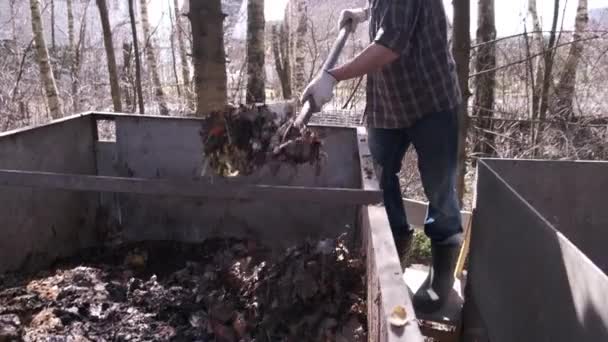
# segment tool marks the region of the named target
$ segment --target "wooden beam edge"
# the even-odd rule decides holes
[[[379,319],[383,320],[388,331],[388,341],[424,341],[420,328],[418,324],[412,302],[407,285],[403,280],[403,273],[392,234],[390,230],[387,216],[383,207],[370,205],[365,207],[366,213],[363,217],[369,220],[368,225],[370,231],[366,232],[371,246],[370,250],[374,253],[373,259],[376,263],[375,266],[377,273],[381,296],[380,295],[382,315]],[[405,327],[396,327],[392,326],[388,323],[388,319],[396,306],[400,306],[405,307],[409,321]]]
[[[361,223],[370,230],[362,232],[369,245],[368,252],[372,251],[380,290],[381,310],[382,317],[377,317],[381,321],[379,329],[384,325],[387,329],[387,341],[394,342],[403,342],[408,341],[412,342],[425,341],[419,328],[407,286],[403,280],[403,273],[384,207],[380,205],[367,205],[360,208],[363,212],[360,217],[368,222]],[[363,127],[357,127],[357,139],[360,162],[362,189],[380,191],[379,180],[376,176],[372,157],[369,150],[367,130]],[[398,305],[405,307],[409,318],[411,319],[405,327],[392,327],[388,321],[393,309]]]
[[[357,127],[356,131],[357,133],[357,140],[361,173],[362,189],[367,190],[381,191],[380,188],[379,182],[375,173],[374,164],[371,153],[369,149],[368,142],[368,137],[367,130],[363,127]]]

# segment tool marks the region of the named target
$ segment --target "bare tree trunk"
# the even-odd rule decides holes
[[[223,22],[226,16],[222,12],[220,0],[190,0],[190,11],[188,15],[191,24],[193,40],[194,75],[197,99],[197,115],[204,116],[212,112],[223,110],[227,102],[227,86],[226,63],[223,28]]]
[[[569,53],[559,82],[556,88],[557,102],[556,112],[566,119],[570,118],[574,112],[574,102],[576,79],[577,69],[584,47],[583,42],[579,41],[587,27],[589,22],[588,9],[588,0],[579,0],[575,24],[575,31],[573,35]]]
[[[544,75],[543,60],[540,56],[536,60],[536,80],[532,79],[533,84],[532,85],[532,120],[537,120],[540,109],[540,102]],[[528,0],[528,11],[532,19],[534,32],[533,34],[536,47],[541,51],[545,51],[545,44],[537,9],[536,0]]]
[[[294,54],[293,75],[292,90],[298,95],[303,91],[306,86],[306,75],[305,71],[306,51],[306,35],[308,27],[307,22],[307,1],[303,0],[296,0],[295,6],[295,16],[297,23],[295,30],[294,45]]]
[[[248,0],[247,7],[247,75],[247,80],[246,103],[265,103],[265,53],[264,38],[265,28],[264,5],[264,0]]]
[[[241,99],[242,91],[243,76],[246,70],[245,71],[247,64],[246,59],[244,59],[238,69],[237,83],[233,90],[232,101],[234,103],[239,103],[243,102],[243,99]]]
[[[148,68],[151,75],[155,90],[155,96],[159,106],[160,115],[169,115],[169,111],[167,105],[159,74],[156,60],[154,43],[151,35],[150,24],[148,18],[148,11],[146,1],[148,0],[141,0],[140,4],[142,28],[143,28],[144,40],[146,43],[145,50],[148,62]]]
[[[49,57],[43,33],[43,28],[39,4],[39,0],[30,0],[31,17],[32,27],[37,54],[37,58],[40,70],[40,76],[43,84],[47,102],[48,109],[53,119],[61,118],[64,114],[62,105],[58,95],[57,87],[53,71],[49,62]]]
[[[74,50],[75,39],[74,26],[74,22],[73,11],[72,0],[66,0],[67,9],[68,31],[68,42],[70,51]]]
[[[68,63],[70,71],[70,77],[73,85],[76,76],[75,65],[75,60],[76,50],[75,43],[74,22],[72,0],[66,0],[67,9],[68,31]],[[73,103],[72,108],[73,112],[77,111],[76,99],[77,99],[76,93],[77,89],[72,88],[72,94]]]
[[[87,0],[82,16],[80,25],[78,42],[76,43],[74,53],[74,61],[72,67],[71,66],[72,72],[71,78],[72,84],[73,106],[74,112],[78,112],[80,109],[79,82],[80,75],[83,46],[86,39],[86,28],[88,7],[90,2]]]
[[[282,96],[284,100],[290,99],[292,95],[291,91],[289,54],[288,41],[288,36],[283,24],[277,24],[272,26],[272,46],[275,64],[275,68],[281,84]]]
[[[135,107],[133,104],[130,88],[129,87],[131,78],[131,71],[132,49],[132,44],[125,42],[123,45],[123,63],[121,79],[121,85],[126,107],[129,112],[135,112]]]
[[[17,44],[17,38],[18,40],[17,34],[16,15],[15,6],[15,2],[18,0],[10,0],[9,6],[10,4],[11,20],[12,38],[15,44]]]
[[[271,30],[271,43],[274,62],[275,70],[279,79],[281,86],[281,92],[284,98],[285,91],[286,85],[284,79],[283,62],[283,58],[281,54],[280,48],[280,44],[279,29],[278,31],[279,24],[273,24]]]
[[[194,102],[194,98],[191,85],[192,83],[190,73],[191,75],[190,69],[189,62],[186,50],[184,23],[181,12],[178,8],[178,0],[174,0],[174,7],[176,22],[177,30],[176,34],[177,38],[181,67],[183,83],[183,91],[186,98],[187,102],[189,108],[194,109],[195,107]]]
[[[466,144],[469,124],[468,109],[468,100],[470,93],[468,81],[469,77],[469,66],[471,42],[470,35],[470,0],[453,0],[454,11],[453,18],[453,52],[456,63],[460,86],[462,93],[462,103],[458,115],[459,129],[457,179],[457,190],[461,204],[462,203],[466,188],[465,180],[467,163]]]
[[[111,26],[109,20],[107,5],[105,0],[97,0],[97,5],[99,10],[103,33],[104,39],[104,44],[106,52],[110,85],[112,99],[113,103],[114,111],[118,112],[122,112],[122,107],[119,82],[116,61],[113,42]]]
[[[543,123],[545,119],[548,108],[549,94],[552,81],[552,74],[554,58],[555,53],[554,48],[556,44],[556,32],[559,15],[559,0],[555,0],[553,23],[548,45],[544,57],[544,73],[541,92],[539,113],[538,117],[539,121],[536,133],[533,138],[533,156],[538,157],[542,152],[542,148],[539,147],[539,142],[542,141],[542,135],[544,130]]]
[[[559,6],[560,2],[559,0],[555,0],[554,14],[551,32],[547,50],[544,57],[544,63],[545,67],[544,74],[543,86],[541,96],[541,101],[539,118],[544,121],[548,107],[548,97],[552,81],[552,75],[555,51],[554,52],[554,47],[556,44],[556,33],[559,15]]]
[[[480,118],[478,125],[481,131],[478,135],[478,139],[475,145],[474,152],[488,155],[492,153],[494,149],[494,134],[490,133],[492,129],[492,121],[494,105],[496,76],[496,71],[490,71],[480,75],[475,78],[475,84],[474,115]],[[494,0],[478,0],[478,18],[477,43],[486,43],[478,49],[475,63],[477,73],[487,70],[494,70],[496,66],[496,48],[493,42],[496,38],[495,13]]]
[[[176,31],[173,17],[174,11],[172,14],[170,10],[169,14],[169,18],[171,26],[170,41],[171,50],[172,58],[172,67],[174,75],[178,95],[181,99],[182,95],[181,88],[177,68],[177,63],[175,49],[175,39]],[[171,6],[171,2],[172,1],[168,0],[169,9]]]
[[[56,48],[56,44],[55,25],[55,4],[54,0],[50,0],[51,10],[51,49],[53,52]]]
[[[530,120],[533,120],[534,116],[533,105],[534,99],[533,99],[535,92],[534,74],[534,70],[533,61],[531,57],[531,46],[527,28],[524,24],[524,36],[526,59],[526,77],[525,82],[527,99],[526,97],[526,104],[528,111]],[[534,125],[532,122],[530,125],[530,137],[532,137],[534,133]]]
[[[134,56],[136,68],[135,75],[136,73],[136,87],[137,101],[139,105],[139,110],[140,114],[145,114],[145,107],[144,103],[142,86],[141,75],[141,63],[138,40],[136,20],[135,17],[134,0],[129,0],[129,12],[132,32],[134,52]]]

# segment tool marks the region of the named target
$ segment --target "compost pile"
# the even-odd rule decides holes
[[[367,341],[366,324],[364,261],[349,252],[342,241],[307,242],[287,250],[280,256],[272,257],[255,242],[232,239],[214,239],[195,245],[172,243],[142,243],[100,251],[89,251],[48,271],[26,279],[8,275],[0,279],[0,341],[261,341]]]
[[[308,129],[301,131],[292,127],[293,115],[279,115],[264,105],[242,105],[238,107],[231,107],[221,113],[213,113],[205,119],[200,133],[204,148],[205,159],[209,162],[207,166],[216,174],[225,177],[251,174],[265,165],[272,162],[276,165],[283,163],[294,165],[309,164],[318,166],[323,154],[321,150],[322,143],[319,137],[312,131]]]

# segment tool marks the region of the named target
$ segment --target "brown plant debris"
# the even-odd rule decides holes
[[[85,252],[33,277],[6,275],[0,277],[0,341],[257,341],[367,341],[364,270],[365,262],[349,252],[342,241],[310,241],[289,249],[278,257],[260,248],[258,243],[234,239],[212,239],[198,245],[167,242],[149,242]]]
[[[292,119],[289,115],[281,116],[274,112],[264,105],[242,105],[238,107],[227,108],[223,113],[212,113],[205,119],[200,133],[204,148],[203,152],[208,163],[207,167],[212,169],[216,174],[224,177],[228,176],[249,175],[270,162],[287,163],[293,165],[306,164],[317,165],[322,155],[321,149],[322,145],[321,139],[311,130],[306,129],[302,132],[292,129],[291,125]]]

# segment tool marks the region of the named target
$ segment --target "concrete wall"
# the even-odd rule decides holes
[[[335,235],[356,224],[357,214],[356,207],[337,204],[332,206],[305,203],[299,204],[277,201],[268,202],[256,201],[215,201],[164,196],[121,195],[104,195],[104,204],[114,210],[115,216],[120,213],[125,237],[130,240],[168,239],[183,241],[200,241],[211,235],[231,234],[245,235],[263,239],[279,247],[288,246],[307,237],[316,238]],[[203,145],[200,137],[201,121],[192,119],[122,116],[115,116],[116,134],[116,143],[104,142],[98,144],[98,160],[100,175],[154,178],[199,178],[203,164]],[[344,128],[322,128],[321,132],[327,147],[328,158],[318,174],[313,166],[303,165],[296,168],[284,166],[274,174],[269,166],[250,176],[240,177],[233,181],[251,184],[286,185],[303,186],[355,188],[360,186],[360,170],[357,146],[356,130]],[[223,182],[217,176],[213,182]]]
[[[571,241],[599,267],[608,274],[608,253],[606,253],[606,245],[608,238],[608,162],[583,162],[507,160],[486,160],[487,164],[498,172],[504,179],[557,229]]]
[[[17,187],[0,187],[0,215],[2,222],[0,229],[0,272],[31,269],[45,266],[59,256],[66,256],[78,248],[89,246],[95,241],[94,221],[97,198],[96,194]],[[96,174],[93,131],[90,118],[86,116],[62,121],[36,128],[4,133],[0,135],[0,168],[5,169],[75,173],[80,174]]]
[[[516,173],[520,171],[530,178],[543,179],[540,171],[528,172],[533,166],[527,162],[519,165],[498,161],[487,163],[480,161],[478,170],[477,197],[473,223],[465,308],[465,341],[593,341],[608,341],[608,283],[608,277],[573,243],[545,218],[554,215],[564,218],[572,211],[565,207],[559,208],[566,213],[548,212],[544,215],[522,196],[518,190],[528,195],[541,208],[543,201],[564,201],[557,196],[556,191],[539,184],[527,184],[527,188],[512,186],[511,182],[519,183]],[[585,220],[575,225],[581,229],[576,233],[582,236],[596,233],[585,229]],[[479,332],[472,329],[480,327],[485,328],[487,339],[479,338]],[[544,190],[555,195],[546,198]],[[572,193],[567,193],[576,198],[585,196]],[[551,179],[552,175],[545,173],[546,179]],[[507,175],[501,179],[503,170]],[[550,206],[545,205],[544,209],[549,210]],[[516,172],[515,167],[523,167]]]

